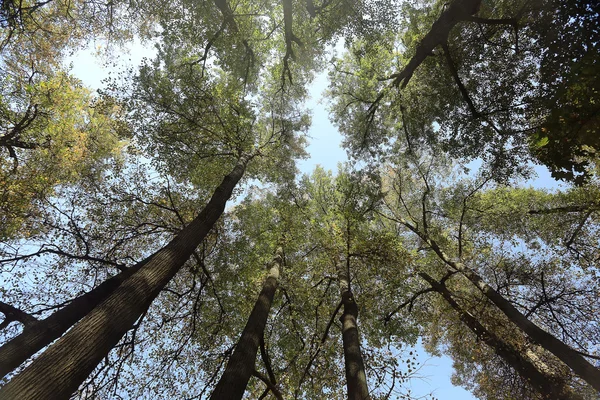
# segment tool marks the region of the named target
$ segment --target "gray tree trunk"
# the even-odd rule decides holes
[[[252,311],[245,327],[233,353],[227,364],[226,368],[211,396],[211,400],[235,400],[242,399],[248,383],[255,369],[255,362],[260,342],[263,336],[269,313],[278,284],[283,252],[280,246],[270,266],[270,270],[263,284],[262,289]]]
[[[451,293],[447,288],[444,283],[436,281],[430,276],[425,273],[419,273],[420,276],[429,283],[432,288],[441,295],[452,308],[459,314],[460,318],[470,330],[508,364],[518,372],[530,385],[547,399],[582,400],[582,397],[573,392],[573,390],[565,384],[564,380],[550,374],[537,366],[535,360],[532,360],[527,354],[523,354],[512,345],[503,340],[487,329],[471,314],[463,309],[454,299]]]
[[[358,307],[351,290],[348,272],[343,266],[338,266],[338,277],[341,294],[342,303],[344,308],[340,320],[342,324],[342,335],[345,365],[345,370],[348,394],[348,400],[370,400],[371,397],[369,393],[362,354],[360,347],[360,342],[357,323],[358,311]]]
[[[222,214],[233,190],[245,172],[246,166],[252,156],[246,155],[241,158],[233,169],[216,189],[207,205],[191,223],[187,226],[166,246],[157,252],[148,263],[121,284],[108,298],[95,308],[68,332],[0,390],[0,400],[44,400],[67,399],[110,351],[148,308],[155,297],[180,269],[207,234]]]

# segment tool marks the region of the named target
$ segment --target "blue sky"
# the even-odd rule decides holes
[[[337,171],[337,164],[347,160],[346,152],[341,147],[342,136],[329,120],[326,103],[322,99],[322,93],[327,87],[327,74],[323,73],[318,75],[309,89],[311,98],[307,104],[312,111],[312,125],[309,131],[310,143],[306,151],[311,155],[308,159],[299,161],[298,166],[302,173],[311,173],[318,164],[326,169]],[[419,355],[418,361],[423,365],[419,374],[424,378],[411,381],[409,385],[415,397],[427,395],[432,392],[439,400],[468,399],[476,399],[470,393],[459,387],[453,386],[450,381],[452,370],[452,360],[447,357],[433,357],[427,354],[421,346],[417,345],[415,349]],[[107,78],[112,67],[108,68],[104,67],[101,60],[94,56],[94,49],[88,49],[77,53],[68,60],[72,65],[72,72],[88,86],[94,90],[102,87],[102,79]],[[152,57],[154,53],[153,49],[145,48],[136,42],[130,49],[128,54],[122,54],[116,62],[122,66],[134,66],[139,65],[143,57]],[[527,183],[537,187],[555,188],[559,186],[552,178],[545,167],[535,167],[538,177]]]
[[[306,151],[311,155],[308,159],[299,161],[298,166],[302,173],[311,173],[317,165],[336,172],[338,163],[347,160],[346,152],[341,147],[342,136],[329,120],[326,103],[322,99],[322,93],[327,87],[327,73],[318,75],[309,89],[311,98],[307,105],[312,111],[312,125],[309,131],[310,142]],[[433,357],[427,354],[421,346],[417,345],[416,349],[419,355],[418,360],[422,365],[420,372],[421,379],[412,380],[408,386],[415,397],[424,396],[432,392],[440,400],[466,399],[475,399],[470,393],[459,387],[453,386],[450,381],[452,360],[447,357]],[[75,54],[66,61],[72,65],[72,73],[91,89],[96,90],[102,87],[102,80],[109,76],[109,71],[114,69],[114,66],[106,67],[101,59],[95,56],[95,49],[92,47]],[[128,51],[120,56],[116,63],[123,67],[139,65],[144,57],[152,57],[154,53],[153,49],[145,48],[136,42]],[[111,64],[116,60],[110,59]]]

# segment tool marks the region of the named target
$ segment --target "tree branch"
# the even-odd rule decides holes
[[[321,350],[323,345],[326,341],[329,335],[329,331],[335,320],[335,319],[343,304],[341,300],[332,314],[330,319],[327,325],[324,333],[321,339],[319,346],[307,364],[301,377],[299,381],[296,391],[295,395],[296,399],[300,391],[302,385],[305,379],[308,374],[310,369],[316,358],[319,354]]]
[[[417,292],[408,300],[398,306],[391,312],[386,316],[384,318],[384,325],[388,325],[387,324],[395,314],[408,305],[409,305],[409,311],[411,311],[413,306],[414,301],[416,301],[418,297],[419,297],[424,294],[434,291],[435,290],[430,287],[421,290]]]
[[[415,71],[437,46],[447,41],[451,29],[458,23],[465,20],[472,15],[478,12],[480,6],[481,0],[454,0],[446,9],[434,23],[429,31],[417,46],[415,54],[404,68],[403,70],[390,76],[386,79],[393,79],[393,86],[405,88]]]
[[[269,381],[269,379],[259,372],[255,370],[253,372],[253,376],[254,376],[261,380],[269,389],[278,400],[283,400],[283,398],[282,394],[278,388],[273,384]]]
[[[38,321],[35,317],[13,306],[6,303],[0,301],[0,312],[4,314],[5,318],[2,324],[2,329],[3,328],[13,321],[17,321],[21,323],[26,327],[31,325]]]
[[[475,106],[466,88],[459,77],[458,72],[450,54],[449,48],[447,42],[443,42],[441,45],[446,59],[447,64],[463,98],[467,104],[472,114],[473,118],[479,118],[481,115]]]

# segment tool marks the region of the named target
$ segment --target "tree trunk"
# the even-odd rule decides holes
[[[357,323],[358,311],[358,307],[350,288],[348,272],[342,267],[338,267],[338,273],[342,302],[344,309],[340,320],[342,324],[342,334],[344,354],[346,380],[349,400],[371,400],[368,388],[360,344]]]
[[[453,269],[459,272],[468,279],[517,326],[535,342],[546,350],[553,354],[567,365],[587,383],[600,392],[600,369],[596,368],[575,350],[551,334],[545,331],[532,322],[516,308],[505,298],[485,282],[477,273],[460,262],[452,261],[443,251],[436,242],[410,224],[403,220],[402,223],[418,235],[427,243],[428,243],[441,260]]]
[[[270,308],[277,288],[282,258],[283,248],[279,247],[273,260],[270,265],[270,269],[261,291],[239,340],[222,376],[216,386],[210,400],[231,400],[242,399],[247,385],[255,369],[255,362],[260,342],[263,336]]]
[[[598,391],[600,391],[600,369],[595,367],[573,349],[569,346],[551,334],[542,329],[532,322],[518,310],[506,299],[489,285],[483,281],[481,277],[472,270],[459,263],[458,270],[480,289],[485,296],[490,300],[516,325],[536,343],[554,355],[570,367],[579,376]]]
[[[456,0],[447,3],[439,18],[433,24],[429,31],[418,44],[416,48],[415,54],[406,65],[401,72],[391,75],[394,79],[394,85],[398,86],[402,82],[402,88],[406,87],[412,76],[416,70],[428,56],[432,55],[433,50],[439,45],[447,41],[450,32],[458,22],[464,21],[477,12],[480,8],[481,0]]]
[[[237,164],[217,188],[207,205],[191,223],[187,226],[166,246],[157,252],[148,263],[126,280],[104,301],[87,315],[68,332],[0,390],[0,400],[26,399],[38,399],[42,400],[67,399],[136,322],[162,289],[180,269],[207,234],[222,214],[233,190],[243,175],[247,164],[252,156],[246,155],[241,157]]]
[[[0,347],[0,379],[9,373],[46,346],[59,337],[110,295],[123,281],[138,270],[149,261],[149,257],[115,276],[108,279],[92,290],[76,298],[68,304],[43,320],[35,322],[24,327],[22,333],[13,338]]]
[[[536,362],[526,355],[522,353],[512,345],[506,342],[487,329],[472,315],[461,307],[454,299],[444,283],[436,281],[432,277],[425,273],[419,273],[420,276],[429,283],[434,290],[439,293],[454,310],[458,312],[460,318],[470,330],[508,364],[518,372],[525,381],[526,381],[545,398],[549,399],[582,400],[582,397],[573,392],[573,390],[565,384],[564,380],[554,376],[543,370],[537,367]]]

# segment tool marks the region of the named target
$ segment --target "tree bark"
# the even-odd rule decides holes
[[[536,343],[553,354],[567,365],[586,382],[600,392],[600,369],[596,368],[572,348],[551,334],[542,329],[532,322],[518,310],[506,299],[489,285],[483,281],[481,277],[472,270],[457,262],[458,270],[474,284],[478,287],[481,292],[490,300],[516,325]]]
[[[43,320],[33,322],[23,328],[22,333],[13,338],[0,347],[0,378],[5,376],[46,346],[59,337],[110,295],[123,281],[142,267],[151,258],[149,257],[115,276],[108,279],[92,290],[76,298],[68,304]]]
[[[471,314],[465,310],[455,301],[450,292],[444,283],[436,281],[432,277],[425,273],[419,273],[420,276],[429,283],[432,288],[441,295],[452,308],[458,313],[460,318],[474,334],[488,346],[509,365],[517,371],[521,376],[527,382],[545,398],[549,399],[582,400],[583,398],[575,393],[571,388],[566,385],[563,379],[552,375],[536,366],[536,360],[532,360],[527,354],[523,354],[511,344],[503,340],[487,329]]]
[[[394,80],[393,82],[395,86],[401,85],[402,89],[407,85],[415,71],[437,46],[447,41],[450,32],[456,24],[467,19],[478,11],[482,0],[454,0],[446,6],[440,17],[436,20],[429,31],[420,42],[416,48],[415,54],[401,72],[391,75]]]
[[[360,342],[357,323],[358,311],[358,307],[350,288],[350,282],[348,272],[343,267],[339,267],[338,272],[342,303],[344,308],[342,316],[340,318],[342,325],[342,335],[345,365],[345,370],[348,394],[348,400],[371,400],[368,388],[363,359],[360,347]]]
[[[486,283],[477,273],[460,262],[452,260],[439,246],[435,241],[402,218],[398,221],[415,233],[437,254],[439,258],[453,270],[459,272],[468,279],[518,327],[534,342],[553,354],[571,368],[581,378],[595,389],[600,392],[600,369],[596,368],[574,349],[541,328],[532,322],[499,293]]]
[[[67,399],[110,351],[148,308],[155,297],[180,269],[223,213],[226,203],[232,194],[233,190],[245,172],[246,166],[252,155],[244,155],[216,189],[207,205],[191,223],[187,226],[166,246],[157,252],[148,263],[121,284],[108,298],[95,308],[67,333],[0,390],[0,400],[27,399],[38,399],[42,400]]]
[[[274,258],[270,264],[270,270],[263,284],[262,289],[252,311],[245,327],[233,353],[227,364],[226,368],[210,398],[212,400],[231,400],[242,399],[247,385],[255,369],[255,362],[260,342],[263,336],[268,316],[277,287],[282,261],[282,248],[278,247]]]
[[[0,326],[3,328],[7,326],[11,322],[15,321],[19,322],[25,326],[29,326],[37,321],[37,319],[31,315],[9,304],[0,301],[0,313],[4,314],[4,319]]]

